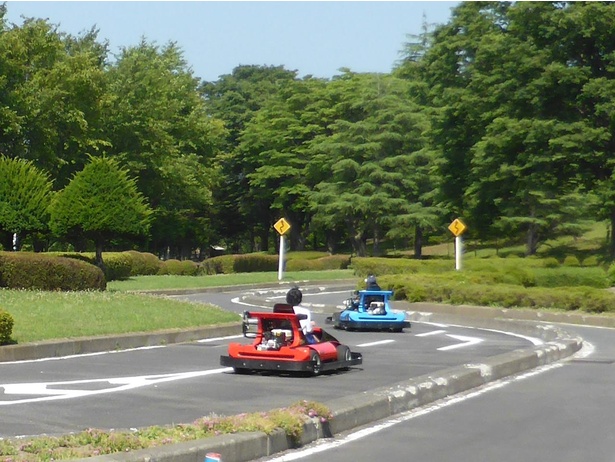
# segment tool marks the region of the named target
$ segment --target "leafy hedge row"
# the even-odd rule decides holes
[[[0,252],[0,287],[12,289],[55,290],[66,291],[95,290],[106,290],[106,280],[102,271],[97,267],[89,263],[69,258],[51,256],[46,254],[23,252]]]
[[[381,286],[395,291],[395,299],[405,299],[411,302],[429,302],[446,303],[456,305],[465,304],[485,306],[497,306],[510,308],[514,307],[573,310],[580,310],[591,313],[615,312],[615,294],[607,290],[584,286],[550,288],[536,287],[526,287],[508,284],[474,284],[467,281],[455,281],[444,278],[434,278],[423,275],[419,276],[401,275],[388,275],[379,280]]]
[[[199,274],[222,274],[278,271],[279,259],[278,255],[254,254],[243,254],[241,255],[226,255],[210,258],[201,263],[200,267]],[[318,256],[313,254],[307,258],[303,259],[296,255],[286,260],[285,271],[304,271],[340,269],[345,269],[349,267],[351,259],[349,255]]]
[[[353,258],[352,265],[357,275],[376,274],[381,287],[394,290],[396,299],[406,299],[412,302],[431,302],[490,306],[580,310],[591,313],[615,312],[615,293],[604,289],[612,286],[615,267],[606,270],[600,266],[584,267],[569,258],[565,266],[553,259],[512,258],[468,259],[463,262],[461,271],[456,271],[452,260],[411,261],[402,259],[370,258]]]

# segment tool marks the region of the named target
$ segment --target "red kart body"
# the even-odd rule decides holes
[[[273,312],[244,312],[243,326],[244,336],[255,339],[251,344],[230,343],[228,347],[228,355],[220,357],[220,365],[233,367],[236,373],[245,373],[255,370],[286,371],[291,372],[308,372],[315,375],[327,370],[345,369],[362,363],[362,354],[351,352],[348,346],[344,345],[325,331],[318,327],[313,327],[309,333],[301,325],[301,321],[306,319],[306,315],[296,313],[291,305],[276,304]]]

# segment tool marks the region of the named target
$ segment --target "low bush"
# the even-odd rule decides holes
[[[330,256],[326,256],[314,259],[298,259],[298,258],[287,260],[285,269],[288,271],[319,271],[324,270],[347,269],[350,264],[350,255],[332,255]]]
[[[126,252],[108,252],[103,254],[103,260],[105,268],[105,275],[108,281],[117,280],[124,280],[130,277],[132,272],[133,259],[131,255]]]
[[[153,275],[158,274],[158,272],[162,263],[158,257],[152,253],[140,252],[133,250],[123,252],[131,258],[131,267],[130,276]]]
[[[0,345],[8,344],[12,342],[12,331],[14,323],[13,317],[6,311],[0,308]]]
[[[0,252],[0,287],[15,289],[54,290],[67,291],[92,290],[106,290],[106,280],[104,274],[99,268],[92,264],[72,258],[56,257],[44,254],[24,252]]]
[[[199,273],[199,268],[198,264],[190,260],[186,260],[182,261],[174,259],[168,259],[170,260],[163,261],[158,272],[159,275],[174,275],[191,276],[195,276]]]
[[[488,306],[559,309],[564,310],[581,310],[592,313],[615,312],[615,294],[603,289],[585,286],[548,288],[538,287],[524,287],[519,285],[501,284],[474,284],[459,278],[437,277],[433,275],[388,275],[378,279],[382,288],[393,290],[396,299],[405,299],[412,302],[432,302],[456,304],[466,304]]]
[[[238,255],[236,257],[233,264],[233,272],[238,273],[264,272],[271,271],[277,271],[280,258],[276,255],[254,254]]]
[[[573,255],[570,255],[566,256],[563,262],[563,266],[572,267],[580,267],[581,265],[580,261],[579,261],[578,257],[577,257]]]

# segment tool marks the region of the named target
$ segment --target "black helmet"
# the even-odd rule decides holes
[[[286,301],[289,305],[296,306],[301,304],[302,298],[302,293],[298,287],[299,286],[294,286],[287,292],[286,297]]]

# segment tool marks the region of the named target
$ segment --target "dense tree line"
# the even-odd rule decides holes
[[[20,26],[6,24],[6,6],[0,12],[0,179],[0,228],[3,248],[10,248],[13,234],[37,251],[70,244],[77,248],[136,248],[182,259],[219,243],[233,252],[271,250],[278,243],[272,225],[282,216],[292,224],[289,242],[293,251],[308,248],[379,254],[383,240],[401,247],[413,246],[417,257],[430,238],[442,236],[453,217],[462,217],[476,239],[524,236],[527,254],[534,254],[545,239],[579,233],[587,220],[605,219],[615,226],[614,126],[615,122],[615,4],[604,2],[466,2],[456,7],[449,23],[428,28],[401,45],[401,59],[388,74],[356,73],[347,68],[331,79],[303,78],[281,66],[242,65],[213,82],[203,82],[194,74],[175,42],[160,47],[145,40],[112,56],[95,28],[76,37],[63,33],[45,20],[29,19]],[[133,211],[94,230],[82,206],[74,217],[58,204],[61,197],[94,194],[110,186],[133,199],[106,211],[117,215],[119,209]],[[108,171],[108,181],[88,190],[82,177]],[[611,256],[615,255],[615,238],[611,232]]]

